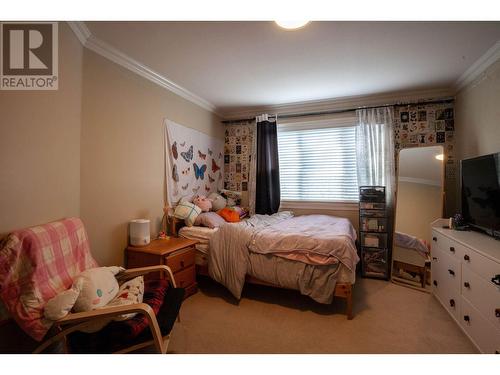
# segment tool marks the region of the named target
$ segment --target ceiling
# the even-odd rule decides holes
[[[235,112],[254,108],[298,102],[380,94],[399,91],[444,88],[452,87],[463,73],[500,39],[500,22],[312,22],[302,29],[291,31],[281,29],[273,22],[248,22],[86,22],[87,26],[92,34],[171,81],[214,105],[220,113]]]
[[[399,180],[402,181],[418,183],[430,185],[442,186],[443,161],[438,160],[434,157],[439,154],[443,154],[443,146],[432,146],[430,147],[426,147],[406,148],[401,150],[399,154],[399,163],[398,170]]]

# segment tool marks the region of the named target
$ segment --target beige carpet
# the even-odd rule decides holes
[[[354,320],[348,321],[344,314],[344,301],[336,300],[333,305],[321,305],[296,292],[261,286],[247,285],[241,300],[238,304],[225,288],[207,278],[201,278],[199,292],[185,300],[181,312],[181,322],[174,327],[169,348],[170,353],[477,353],[476,349],[435,298],[428,294],[383,281],[368,279],[358,279],[354,289]]]

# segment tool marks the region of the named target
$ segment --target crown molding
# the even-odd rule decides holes
[[[465,87],[472,83],[494,63],[500,59],[500,41],[497,41],[494,45],[465,71],[459,78],[455,83],[455,88],[456,92],[458,92]]]
[[[453,87],[429,90],[407,91],[370,95],[352,96],[330,99],[265,106],[257,106],[243,110],[235,110],[227,109],[223,111],[205,99],[193,93],[115,48],[92,34],[83,21],[69,21],[68,24],[83,46],[154,83],[199,106],[217,115],[225,120],[231,120],[245,118],[250,118],[263,113],[289,114],[311,112],[318,112],[328,110],[338,110],[361,107],[403,103],[453,97],[462,89],[473,82],[490,66],[500,58],[500,40],[461,75]]]
[[[85,46],[86,42],[90,38],[91,34],[90,30],[87,27],[84,22],[78,21],[67,21],[68,24],[83,46]]]
[[[255,107],[251,109],[242,111],[224,112],[224,120],[232,120],[246,118],[250,118],[263,113],[271,113],[281,115],[288,114],[312,112],[319,112],[329,110],[339,110],[369,106],[385,105],[411,103],[409,102],[433,100],[444,98],[452,98],[455,93],[453,89],[448,88],[442,89],[423,90],[409,91],[402,91],[390,93],[372,95],[352,96],[333,99],[297,102],[293,103],[269,106]]]
[[[135,60],[92,34],[83,21],[70,21],[69,25],[83,46],[127,69],[191,102],[203,108],[220,116],[215,105],[191,92],[160,74],[156,72],[147,66]]]

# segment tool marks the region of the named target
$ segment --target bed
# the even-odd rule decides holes
[[[406,233],[396,231],[394,235],[393,260],[393,270],[397,270],[400,274],[393,275],[394,280],[414,284],[420,284],[421,288],[425,289],[427,280],[426,273],[426,263],[430,263],[430,254],[429,247],[425,242],[425,241]],[[412,278],[412,274],[418,275],[418,279]]]
[[[256,215],[239,223],[228,223],[218,228],[187,227],[178,221],[174,221],[171,226],[173,232],[181,236],[199,241],[196,247],[196,266],[198,274],[209,276],[226,287],[236,298],[240,300],[244,282],[297,290],[320,303],[331,303],[334,297],[344,298],[346,302],[346,314],[348,319],[352,319],[352,289],[355,282],[356,265],[359,260],[355,244],[356,232],[348,219],[324,215],[307,215],[294,217],[290,212],[281,212],[273,215]]]

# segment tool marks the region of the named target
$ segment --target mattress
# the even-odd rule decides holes
[[[192,227],[184,226],[179,231],[179,236],[190,239],[199,241],[195,246],[197,251],[203,254],[208,254],[209,248],[209,241],[211,236],[218,231],[218,228],[210,228],[198,226],[190,226]]]

